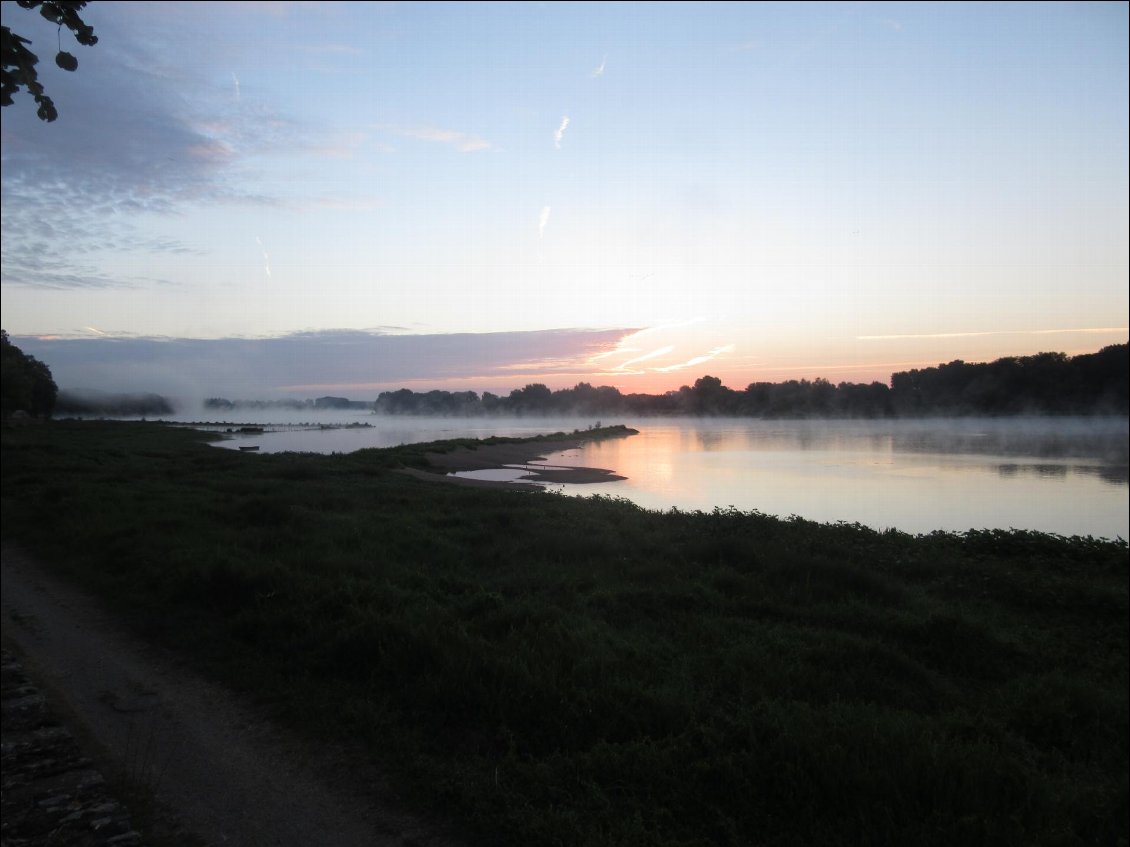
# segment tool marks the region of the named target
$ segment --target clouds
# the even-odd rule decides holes
[[[537,330],[552,326],[653,326],[677,316],[702,316],[705,325],[643,338],[588,367],[623,384],[675,387],[696,360],[715,375],[816,361],[836,366],[845,349],[869,361],[1024,354],[1042,345],[1102,342],[1108,335],[952,335],[950,331],[1105,326],[1126,311],[1125,9],[1102,6],[994,10],[964,7],[944,21],[903,9],[720,4],[707,16],[691,6],[557,5],[529,14],[505,4],[475,9],[428,4],[279,5],[135,2],[90,4],[87,11],[100,39],[73,75],[50,66],[57,33],[47,24],[33,35],[60,118],[42,125],[25,96],[3,113],[1,278],[5,329],[20,334],[64,332],[83,325],[181,337],[278,335],[302,327],[408,326],[421,332]],[[514,356],[505,378],[546,372],[550,357]],[[823,61],[812,65],[804,44],[820,32]],[[5,2],[4,21],[37,16]],[[905,25],[897,35],[879,20],[888,14]],[[920,338],[856,340],[896,332]],[[807,351],[785,361],[773,351]]]
[[[718,337],[724,330],[720,327],[708,327],[698,320],[689,320],[653,326],[624,337],[617,346],[604,352],[593,360],[594,365],[599,362],[602,377],[654,377],[660,375],[672,374],[716,360],[725,358],[737,350],[733,342],[718,344]]]
[[[21,102],[5,112],[4,188],[19,198],[31,192],[54,195],[71,205],[90,204],[115,212],[168,211],[178,200],[220,189],[215,177],[233,155],[234,116],[229,110],[207,107],[208,122],[196,113],[206,86],[184,89],[185,80],[171,78],[146,44],[135,42],[113,25],[103,26],[125,41],[116,41],[112,50],[101,43],[84,63],[81,71],[57,81],[62,118],[53,126],[41,125]]]
[[[627,328],[598,330],[577,328],[526,332],[407,334],[393,329],[366,331],[336,330],[300,332],[271,338],[230,338],[208,339],[129,337],[86,326],[78,338],[13,336],[18,347],[48,364],[60,388],[128,392],[153,392],[192,400],[218,395],[245,399],[312,395],[331,391],[359,398],[402,387],[508,391],[534,381],[564,387],[595,379],[605,381],[675,373],[722,358],[735,350],[733,343],[704,348],[700,339],[678,336],[678,326],[645,329]],[[659,334],[659,347],[640,348],[640,342]]]
[[[134,41],[111,20],[103,19],[98,31],[107,38],[84,59],[82,71],[53,82],[61,117],[51,126],[37,121],[23,94],[4,114],[3,180],[0,189],[4,232],[3,283],[52,288],[129,286],[133,281],[102,272],[93,257],[95,253],[139,250],[146,253],[182,253],[197,249],[184,241],[151,239],[135,226],[140,216],[172,214],[186,204],[219,202],[241,197],[238,182],[230,177],[247,139],[229,105],[212,108],[209,122],[198,119],[193,104],[206,87],[200,86],[186,98],[182,80],[172,80],[146,46]]]
[[[274,338],[252,339],[237,338],[209,339],[108,337],[99,329],[97,338],[65,338],[12,337],[18,347],[48,364],[61,388],[112,391],[146,391],[193,399],[216,395],[243,398],[315,393],[332,390],[363,397],[407,385],[503,387],[507,390],[554,373],[588,373],[591,358],[615,346],[635,329],[563,329],[544,331],[471,334],[409,335],[337,330],[297,333]]]
[[[467,153],[489,151],[497,149],[493,143],[476,135],[456,130],[424,126],[422,127],[386,127],[390,131],[400,136],[444,144],[462,153]]]
[[[304,186],[298,198],[286,180],[263,178],[285,160],[352,160],[368,139],[360,130],[322,126],[275,111],[263,98],[263,88],[244,73],[216,37],[203,6],[165,10],[161,4],[104,5],[89,16],[102,42],[85,55],[79,72],[46,80],[60,109],[60,120],[48,126],[37,120],[27,95],[17,95],[15,105],[4,110],[2,201],[3,250],[0,279],[4,286],[52,289],[135,288],[153,283],[168,284],[176,274],[155,270],[180,255],[205,253],[207,246],[186,229],[184,237],[153,236],[152,229],[171,229],[175,218],[198,209],[373,208],[372,196],[359,198],[329,182]],[[33,34],[35,45],[51,42],[54,30]],[[476,149],[486,142],[466,136],[458,143]]]
[[[0,280],[6,285],[23,285],[40,288],[61,290],[70,289],[93,289],[111,287],[136,288],[140,282],[151,282],[156,280],[132,280],[106,274],[95,265],[69,258],[61,258],[48,241],[17,241],[13,239],[9,248],[7,240],[0,250]]]

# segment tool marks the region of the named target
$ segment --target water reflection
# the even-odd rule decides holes
[[[1043,420],[1011,421],[782,422],[699,420],[633,422],[642,434],[629,439],[594,444],[554,457],[550,461],[612,468],[629,479],[600,486],[572,486],[572,493],[598,493],[625,497],[650,508],[708,509],[730,506],[785,516],[794,514],[814,520],[858,522],[878,528],[893,527],[916,533],[937,529],[1004,528],[1036,529],[1067,535],[1128,536],[1127,422],[1123,420]]]
[[[551,463],[609,468],[629,478],[625,481],[564,487],[569,493],[623,496],[649,508],[711,509],[726,506],[828,522],[846,521],[913,532],[1011,527],[1069,534],[1130,537],[1127,419],[1044,418],[889,421],[764,421],[744,419],[642,419],[617,421],[641,430],[637,436],[598,443],[547,458]],[[294,450],[329,453],[447,438],[534,434],[585,429],[593,421],[574,419],[443,419],[363,417],[375,425],[370,429],[261,434],[228,445],[257,444],[263,452]]]
[[[1130,468],[1126,465],[1096,466],[1078,465],[1073,467],[1074,472],[1097,477],[1109,484],[1125,486],[1130,482]]]
[[[1044,479],[1061,479],[1073,474],[1089,476],[1111,485],[1120,486],[1126,485],[1130,479],[1127,466],[1109,466],[1069,464],[1047,464],[1043,463],[1027,464],[1006,463],[998,465],[997,470],[1002,477],[1015,477],[1027,474],[1034,475]]]
[[[846,421],[806,421],[784,422],[745,421],[738,423],[682,418],[677,425],[693,430],[699,450],[764,449],[838,450],[847,448],[908,453],[971,454],[1057,458],[1085,457],[1098,459],[1105,463],[1127,465],[1129,454],[1126,419],[1050,418],[1024,418],[1020,419],[938,419],[870,422]]]

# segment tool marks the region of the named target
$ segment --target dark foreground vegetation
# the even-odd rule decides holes
[[[1128,839],[1128,545],[1026,532],[908,535],[738,513],[651,513],[621,501],[461,488],[421,482],[390,471],[424,461],[419,446],[344,455],[249,455],[205,446],[199,433],[147,424],[60,423],[3,431],[3,537],[18,542],[100,596],[124,621],[217,678],[252,695],[277,718],[313,735],[342,740],[395,775],[414,804],[450,818],[471,842],[508,845],[1116,845]]]

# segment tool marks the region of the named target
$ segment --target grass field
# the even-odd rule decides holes
[[[650,513],[625,501],[431,485],[390,471],[423,462],[424,447],[365,450],[347,455],[250,455],[206,446],[203,434],[151,424],[54,423],[3,431],[3,533],[94,593],[143,636],[175,649],[202,671],[255,697],[273,716],[313,736],[343,740],[396,775],[417,807],[446,816],[472,842],[508,845],[1116,845],[1128,840],[1128,569],[1127,544],[1024,532],[977,532],[920,536],[735,512]]]

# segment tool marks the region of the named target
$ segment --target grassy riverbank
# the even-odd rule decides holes
[[[54,424],[3,432],[3,532],[98,594],[129,624],[264,704],[276,717],[315,735],[346,740],[399,776],[415,802],[447,814],[471,839],[493,844],[790,845],[1125,844],[1128,810],[1128,556],[1125,544],[1011,531],[917,537],[736,512],[651,514],[626,502],[428,484],[390,470],[424,461],[424,447],[361,451],[350,455],[249,455],[205,446],[199,433],[143,424]]]

